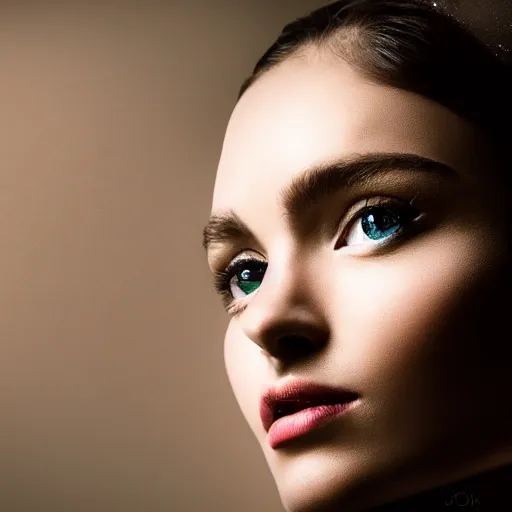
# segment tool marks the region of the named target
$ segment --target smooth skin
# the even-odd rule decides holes
[[[225,338],[224,354],[227,373],[242,412],[263,451],[287,512],[358,510],[390,501],[512,462],[510,435],[510,350],[504,338],[508,325],[506,223],[498,198],[499,186],[494,182],[492,154],[472,125],[442,106],[416,94],[373,83],[344,62],[312,50],[269,71],[249,89],[235,107],[226,132],[214,190],[212,213],[234,211],[255,236],[213,245],[207,253],[211,270],[221,272],[234,257],[252,257],[268,263],[264,278],[255,291],[244,295],[234,282],[235,303],[245,308],[231,317]],[[309,165],[360,155],[394,152],[420,155],[448,165],[457,172],[453,175],[414,171],[388,172],[366,184],[343,188],[315,205],[302,219],[303,232],[293,228],[290,217],[284,214],[281,193]],[[348,388],[361,396],[349,411],[329,424],[272,450],[259,417],[259,400],[263,386],[299,377],[323,384]],[[363,235],[357,209],[378,198],[394,198],[421,211],[418,227],[386,247]]]

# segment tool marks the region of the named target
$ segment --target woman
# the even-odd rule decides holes
[[[508,339],[509,227],[505,174],[511,163],[507,126],[510,122],[511,69],[449,16],[419,1],[345,0],[324,7],[285,27],[280,37],[259,61],[252,76],[245,82],[227,128],[213,194],[212,218],[204,231],[204,244],[216,285],[231,318],[225,339],[225,366],[238,403],[264,453],[287,512],[379,510],[444,510],[461,506],[491,510],[512,510],[507,487],[512,481],[510,344]]]

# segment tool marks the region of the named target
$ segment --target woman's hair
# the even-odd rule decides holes
[[[308,50],[326,51],[331,55],[345,61],[365,77],[374,82],[413,92],[429,98],[446,107],[483,131],[497,152],[498,159],[509,166],[511,153],[510,129],[512,84],[510,64],[501,58],[450,15],[422,0],[340,0],[320,8],[286,25],[277,39],[259,60],[252,73],[243,83],[239,92],[238,99],[267,71],[290,58],[305,56]]]

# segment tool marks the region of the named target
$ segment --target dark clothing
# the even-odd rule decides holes
[[[370,512],[486,512],[512,512],[512,464],[444,486],[433,489],[384,505],[369,509]]]

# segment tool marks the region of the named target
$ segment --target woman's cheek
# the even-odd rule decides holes
[[[363,372],[371,368],[384,374],[388,373],[394,366],[405,364],[412,365],[416,357],[421,357],[423,349],[430,350],[431,345],[437,343],[451,343],[443,337],[443,329],[453,332],[453,322],[461,322],[459,307],[465,307],[461,297],[468,296],[490,276],[495,266],[492,244],[476,230],[451,229],[447,228],[409,242],[397,251],[381,257],[353,258],[348,266],[340,261],[335,280],[331,283],[330,294],[331,317],[334,337],[339,343],[340,357],[351,359]]]

